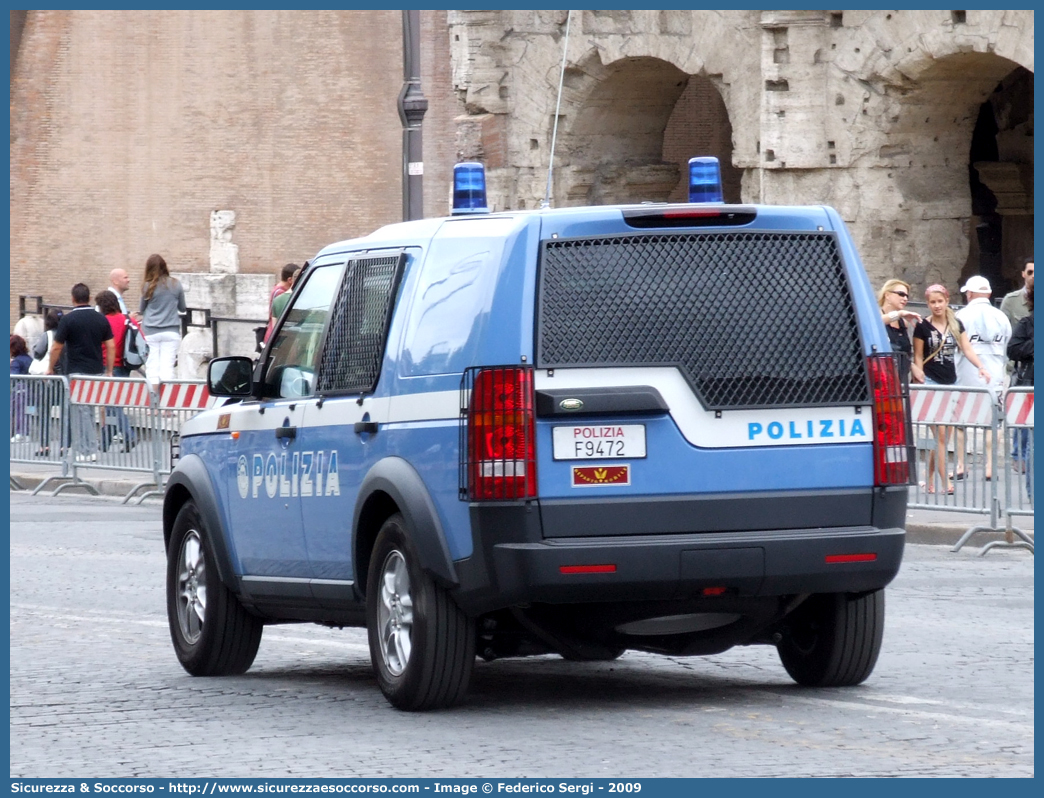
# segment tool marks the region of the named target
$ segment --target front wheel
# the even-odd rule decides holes
[[[873,670],[881,648],[885,614],[884,589],[864,594],[818,594],[810,597],[785,619],[781,639],[777,647],[780,658],[787,672],[797,683],[808,686],[851,686],[863,682]]]
[[[475,624],[421,567],[402,515],[396,514],[386,521],[377,536],[368,571],[366,604],[368,635],[371,660],[381,691],[392,705],[403,710],[424,710],[451,706],[463,699],[469,683],[475,657]]]
[[[195,676],[214,676],[242,674],[248,670],[256,656],[263,629],[263,623],[244,609],[235,596],[219,579],[211,537],[194,502],[189,501],[181,509],[176,518],[169,543],[166,587],[168,619],[172,641],[178,658],[185,670]]]

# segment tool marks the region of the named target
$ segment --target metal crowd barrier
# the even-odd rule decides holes
[[[146,487],[139,500],[161,493],[164,480],[172,470],[172,452],[177,450],[182,423],[214,402],[203,382],[177,381],[161,384],[159,396],[151,393],[145,380],[136,378],[36,376],[11,375],[11,463],[54,463],[62,471],[37,485],[34,494],[55,482],[60,482],[51,495],[76,487],[98,492],[79,477],[79,470],[100,469],[149,474],[123,498],[124,504]],[[911,487],[908,507],[990,515],[989,526],[973,525],[951,549],[956,552],[979,531],[1005,531],[1005,540],[987,543],[982,553],[997,547],[1033,549],[1033,538],[1012,524],[1013,517],[1033,515],[1033,388],[1012,388],[998,398],[988,389],[911,385],[911,412],[917,455],[918,484]],[[952,481],[953,493],[947,493],[946,480]],[[941,479],[937,462],[944,463]]]
[[[11,463],[52,464],[61,467],[61,476],[65,478],[68,474],[68,464],[66,455],[69,439],[68,416],[68,384],[63,376],[11,375]],[[12,486],[21,488],[12,476]]]
[[[203,382],[175,381],[161,384],[157,396],[141,378],[113,378],[101,376],[41,377],[12,375],[12,433],[11,444],[12,462],[40,463],[50,462],[61,465],[61,474],[47,478],[34,489],[33,495],[58,482],[51,495],[57,495],[67,489],[82,488],[97,496],[97,490],[79,476],[82,470],[122,471],[150,475],[124,495],[123,504],[137,495],[139,503],[148,496],[160,494],[166,477],[173,468],[171,452],[176,449],[182,423],[213,402]]]
[[[989,515],[989,525],[977,525],[968,529],[951,550],[957,552],[979,531],[1005,532],[1005,541],[992,541],[983,548],[982,555],[993,548],[1033,548],[1033,538],[1012,524],[1012,516],[1033,516],[1032,481],[1033,444],[1032,388],[1014,388],[998,396],[991,389],[911,385],[911,411],[917,455],[918,485],[911,486],[909,507]],[[1017,461],[1011,456],[1016,438],[1028,453]],[[1029,481],[1013,469],[1027,464],[1029,471]]]
[[[1033,386],[1010,388],[1004,396],[1003,421],[1005,433],[1003,445],[1005,451],[1010,455],[1011,469],[1006,471],[1004,501],[1007,533],[1005,542],[995,541],[986,544],[983,553],[993,548],[1019,547],[1026,542],[1032,552],[1032,543],[1023,532],[1011,523],[1014,516],[1033,516],[1034,434],[1034,399]],[[1022,541],[1014,541],[1014,535],[1021,537]]]

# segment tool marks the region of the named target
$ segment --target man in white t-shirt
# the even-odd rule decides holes
[[[967,305],[955,313],[966,331],[972,347],[983,365],[992,374],[988,387],[996,402],[1005,386],[1007,358],[1006,347],[1013,331],[1007,316],[989,302],[992,291],[989,281],[983,276],[972,276],[960,290],[967,296]],[[976,368],[958,352],[956,364],[958,384],[963,387],[983,387]],[[956,441],[957,461],[955,479],[963,479],[965,454],[963,429],[958,429]],[[992,432],[987,429],[985,437],[986,459],[985,477],[988,482],[992,477]]]

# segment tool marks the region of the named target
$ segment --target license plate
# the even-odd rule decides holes
[[[558,460],[615,459],[646,458],[645,426],[640,424],[633,425],[607,425],[603,426],[591,425],[557,426],[553,427],[553,459]]]

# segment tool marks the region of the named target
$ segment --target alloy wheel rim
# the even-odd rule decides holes
[[[177,614],[181,633],[186,642],[190,644],[196,643],[202,634],[205,617],[207,596],[206,591],[206,570],[204,553],[199,533],[195,530],[190,530],[182,542],[179,554],[177,594]]]
[[[381,654],[385,666],[393,676],[400,676],[407,667],[412,647],[413,605],[410,589],[410,581],[406,561],[400,551],[394,550],[386,558],[381,572],[380,593],[377,611]]]

